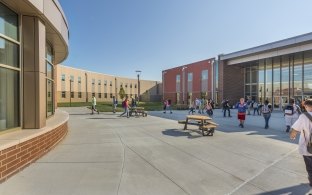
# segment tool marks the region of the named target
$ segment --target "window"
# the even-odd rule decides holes
[[[101,93],[98,93],[98,98],[101,98]]]
[[[74,82],[74,76],[72,74],[70,77],[70,81],[73,82]]]
[[[111,92],[110,94],[110,98],[113,98],[113,94]]]
[[[104,93],[104,98],[107,98],[107,93]]]
[[[135,84],[135,88],[137,88],[137,84]]]
[[[65,74],[62,74],[61,77],[61,81],[65,81]]]
[[[192,92],[193,78],[193,73],[188,73],[188,77],[187,80],[188,78],[187,86],[187,90],[188,92]]]
[[[181,86],[180,81],[180,75],[176,75],[176,92],[179,93],[180,91],[180,84]]]
[[[94,96],[95,98],[95,93],[92,93],[92,98]]]
[[[74,92],[71,92],[71,98],[74,98]]]
[[[78,92],[78,98],[82,98],[82,93],[80,92]]]
[[[78,77],[78,83],[81,83],[81,77]]]
[[[130,84],[130,88],[132,88],[132,84]]]
[[[95,83],[95,79],[92,79],[92,85],[96,84]]]
[[[104,86],[107,86],[107,81],[105,79],[104,84]]]
[[[98,85],[101,85],[101,80],[98,80]]]
[[[208,70],[202,70],[201,75],[201,91],[204,92],[208,92]]]
[[[0,68],[0,131],[2,130],[14,128],[20,126],[20,67],[19,50],[20,46],[19,39],[19,34],[18,30],[19,28],[18,15],[4,5],[0,3]]]
[[[54,114],[55,111],[53,110],[55,109],[54,102],[54,64],[53,66],[54,55],[52,47],[47,43],[46,44],[46,86],[47,90],[46,99],[46,116],[48,117]]]
[[[112,81],[110,81],[110,86],[112,86]]]
[[[66,98],[66,92],[64,91],[61,92],[61,97],[64,98]]]

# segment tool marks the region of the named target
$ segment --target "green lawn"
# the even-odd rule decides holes
[[[145,107],[143,108],[147,111],[155,111],[162,110],[163,108],[162,102],[141,102],[137,105],[140,107]],[[70,103],[58,103],[58,107],[81,107],[86,106],[90,108],[91,108],[91,102],[88,103],[84,102],[72,102],[70,106]],[[96,108],[101,112],[112,112],[112,104],[109,102],[98,102]],[[124,110],[121,106],[121,102],[119,103],[117,107],[117,112],[120,112]]]

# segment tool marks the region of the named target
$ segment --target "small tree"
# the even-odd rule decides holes
[[[119,93],[119,95],[121,99],[122,101],[126,95],[125,92],[126,91],[122,88],[124,87],[121,87]]]

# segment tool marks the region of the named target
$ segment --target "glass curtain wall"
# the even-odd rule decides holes
[[[46,101],[46,109],[47,111],[46,116],[48,117],[54,114],[55,110],[54,99],[54,76],[53,53],[52,47],[47,43],[46,46],[46,82],[47,88]]]
[[[18,23],[18,15],[4,5],[0,3],[0,68],[0,131],[13,128],[21,126],[20,125],[20,65],[19,52],[20,44],[19,40]]]
[[[280,66],[281,60],[280,62],[280,57],[274,57],[273,60],[273,90],[272,88],[273,94],[273,101],[272,103],[274,108],[280,108],[281,102],[280,96],[281,94],[281,70]]]
[[[293,81],[292,86],[293,92],[292,92],[297,104],[300,105],[301,101],[302,101],[303,91],[303,81],[303,53],[296,53],[293,57]]]
[[[272,58],[269,58],[265,60],[265,82],[266,80],[265,84],[266,88],[265,95],[265,100],[268,100],[271,104],[272,102],[272,91],[273,87],[272,80]]]
[[[289,57],[288,55],[286,56],[282,56],[281,71],[281,102],[282,106],[285,106],[286,103],[287,105],[289,100],[288,98],[290,94],[289,95],[289,90],[290,82],[289,84],[290,79],[289,64]]]
[[[259,102],[264,102],[265,92],[265,62],[264,60],[260,60],[259,62],[258,73],[258,90],[259,88],[258,98]]]
[[[308,52],[304,52],[304,75],[303,75],[304,95],[305,98],[311,98],[312,96],[312,51],[306,51]]]

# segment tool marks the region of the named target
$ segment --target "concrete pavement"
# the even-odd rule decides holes
[[[297,144],[289,141],[288,134],[284,133],[284,125],[282,113],[273,113],[269,130],[264,130],[264,119],[259,116],[248,116],[244,130],[238,127],[237,117],[224,118],[220,110],[215,111],[214,121],[220,124],[213,137],[205,136],[203,138],[195,126],[192,130],[182,131],[183,125],[177,124],[176,119],[185,119],[186,111],[176,111],[172,114],[164,114],[160,112],[150,112],[152,116],[135,118],[118,117],[118,114],[104,113],[90,115],[88,110],[84,108],[63,108],[70,113],[69,128],[69,134],[58,146],[42,158],[35,162],[0,185],[0,194],[13,195],[62,194],[67,195],[88,194],[158,194],[238,194],[306,194],[311,193],[307,181],[306,173],[302,157],[297,153]]]

